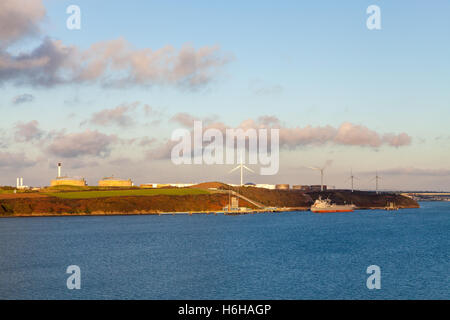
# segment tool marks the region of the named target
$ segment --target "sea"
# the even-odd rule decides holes
[[[364,210],[347,213],[314,214],[308,211],[227,216],[222,214],[176,215],[82,216],[20,218],[0,218],[0,299],[450,299],[450,202],[421,202],[421,209],[405,209],[397,211]]]

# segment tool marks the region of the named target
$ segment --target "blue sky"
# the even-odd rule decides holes
[[[283,150],[280,174],[275,177],[248,177],[253,181],[262,182],[317,183],[316,173],[296,168],[302,165],[318,165],[332,158],[334,164],[329,168],[328,183],[340,187],[346,187],[345,178],[351,167],[369,178],[372,171],[385,170],[385,188],[400,189],[450,189],[450,133],[448,127],[450,116],[450,19],[450,1],[434,1],[432,5],[423,1],[259,1],[64,1],[44,0],[45,18],[35,22],[41,29],[40,34],[25,37],[7,47],[9,53],[32,51],[46,36],[85,51],[94,43],[123,38],[136,49],[150,48],[154,50],[170,45],[177,49],[188,43],[197,48],[218,45],[221,55],[230,58],[204,86],[193,88],[157,84],[129,86],[125,88],[105,88],[99,83],[81,83],[39,87],[3,79],[0,88],[0,125],[6,141],[13,136],[16,124],[38,121],[40,130],[47,132],[62,130],[69,134],[89,129],[129,139],[146,136],[161,140],[167,139],[177,124],[169,120],[173,115],[183,112],[199,118],[211,116],[230,126],[237,126],[244,120],[267,115],[277,116],[285,127],[328,126],[339,127],[344,121],[363,126],[382,134],[404,132],[412,138],[411,143],[402,147],[382,146],[377,148],[349,145],[301,145],[293,150]],[[136,182],[186,180],[211,180],[215,178],[231,182],[237,182],[225,174],[228,168],[174,168],[169,160],[149,160],[143,158],[143,150],[132,146],[116,146],[108,157],[84,157],[61,159],[68,164],[77,160],[97,165],[74,165],[70,173],[87,177],[91,185],[103,175],[111,174],[134,178]],[[34,166],[0,167],[5,172],[0,184],[13,184],[17,175],[24,175],[32,184],[43,185],[53,176],[52,162],[61,161],[60,156],[49,153],[36,138],[21,144],[13,139],[1,153],[22,153],[37,162]],[[124,128],[110,126],[100,127],[85,123],[94,113],[135,102],[151,105],[160,124],[145,125],[156,119],[144,120],[142,113],[133,115],[142,125]],[[73,3],[81,8],[82,30],[67,30],[65,9]],[[381,8],[382,29],[369,31],[366,27],[366,8],[373,3]],[[133,169],[118,168],[107,164],[110,159],[129,158],[147,173],[142,174]],[[15,97],[24,93],[33,95],[33,101],[16,105],[12,102]],[[372,187],[368,181],[364,187]]]

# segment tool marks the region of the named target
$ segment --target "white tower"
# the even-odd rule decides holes
[[[61,163],[58,163],[58,176],[56,177],[60,178],[61,176]]]

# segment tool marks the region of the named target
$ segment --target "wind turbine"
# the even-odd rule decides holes
[[[243,160],[242,153],[241,154],[241,160],[239,165],[230,171],[228,172],[231,173],[239,169],[240,169],[240,185],[243,186],[243,173],[244,169],[245,169],[253,173],[254,173],[254,171],[243,164]]]
[[[376,182],[376,194],[378,194],[378,188],[379,184],[378,181],[382,178],[378,175],[378,171],[376,171],[376,176],[369,181],[371,181],[375,180]]]
[[[354,177],[353,173],[351,168],[351,173],[349,178],[351,181],[351,191],[353,194],[354,190],[354,179],[360,180],[355,176]]]
[[[321,191],[323,191],[323,184],[324,172],[325,168],[329,165],[331,161],[327,161],[323,167],[322,168],[316,167],[307,167],[311,169],[320,171],[321,175]]]

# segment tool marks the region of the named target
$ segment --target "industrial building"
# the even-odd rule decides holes
[[[58,175],[56,179],[52,180],[51,181],[51,186],[86,186],[87,184],[84,178],[73,178],[65,176],[61,176],[61,163],[58,163]]]
[[[84,178],[75,178],[63,177],[59,177],[51,181],[51,186],[87,186],[87,184]]]
[[[148,183],[146,184],[142,184],[141,183],[140,188],[160,188],[170,186],[167,184],[162,184],[152,183]]]
[[[256,184],[255,187],[257,188],[272,189],[272,190],[275,189],[275,185],[271,184]]]
[[[30,187],[23,185],[23,178],[21,177],[22,178],[17,178],[16,189],[27,189]]]
[[[133,183],[131,179],[126,180],[122,179],[119,179],[112,176],[113,177],[106,177],[99,181],[98,184],[101,187],[132,187],[133,185]]]
[[[193,183],[168,183],[164,184],[158,183],[149,183],[145,184],[141,184],[140,187],[141,188],[167,188],[171,187],[178,188],[183,188],[190,187],[194,185]]]
[[[275,189],[280,190],[288,190],[290,189],[290,185],[288,184],[276,184],[275,187]]]
[[[309,191],[311,190],[311,187],[308,185],[293,185],[292,188],[294,190]]]
[[[320,185],[311,185],[310,188],[311,191],[322,191],[322,186]],[[323,191],[326,191],[327,189],[327,185],[323,185]]]

